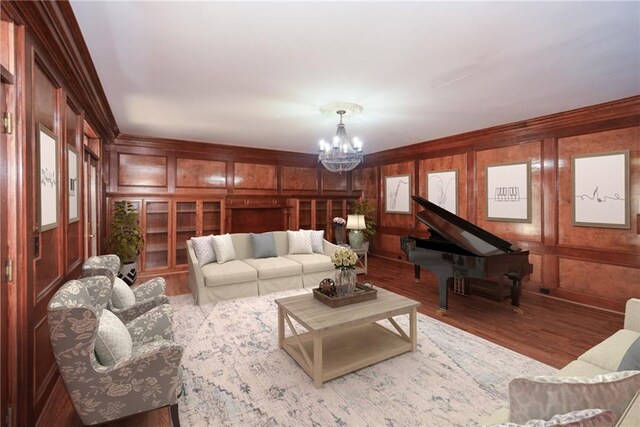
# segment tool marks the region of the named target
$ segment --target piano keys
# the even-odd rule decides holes
[[[533,272],[533,267],[528,260],[529,253],[475,225],[418,196],[411,197],[424,209],[416,214],[417,219],[429,228],[429,238],[425,239],[409,235],[401,238],[401,249],[406,253],[408,260],[414,264],[415,278],[419,280],[421,267],[433,272],[438,277],[439,297],[439,314],[443,315],[448,309],[448,294],[447,279],[455,277],[464,277],[484,279],[505,276],[509,278],[511,303],[515,311],[519,311],[522,278]]]

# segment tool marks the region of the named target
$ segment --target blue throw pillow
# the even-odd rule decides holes
[[[277,257],[277,254],[274,236],[271,232],[259,234],[250,233],[253,248],[253,252],[254,258],[260,258]]]
[[[640,370],[640,337],[633,342],[623,357],[619,366],[618,371],[636,370]]]

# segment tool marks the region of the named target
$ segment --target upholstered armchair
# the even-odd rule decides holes
[[[158,306],[125,325],[109,311],[99,307],[111,284],[107,278],[99,277],[91,279],[73,280],[60,287],[48,305],[48,319],[51,342],[60,373],[71,399],[82,422],[87,425],[103,423],[169,405],[174,425],[179,425],[177,401],[181,386],[180,364],[183,352],[182,347],[173,341],[171,311],[168,305]],[[105,354],[114,360],[107,360]]]
[[[107,255],[96,256],[88,258],[82,266],[82,277],[105,276],[110,278],[114,284],[112,296],[109,302],[108,309],[121,319],[125,323],[131,321],[146,312],[162,304],[169,304],[169,300],[165,293],[166,281],[162,278],[154,278],[135,287],[131,288],[123,281],[117,277],[120,266],[120,258],[116,255],[111,254]]]

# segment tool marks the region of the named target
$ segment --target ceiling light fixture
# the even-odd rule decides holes
[[[363,160],[362,147],[362,141],[355,137],[353,141],[348,137],[343,123],[342,118],[346,113],[345,109],[340,109],[335,112],[340,115],[340,121],[337,126],[336,134],[331,144],[322,139],[319,143],[319,154],[318,161],[322,163],[327,170],[340,173],[352,170],[360,164]],[[360,112],[362,107],[358,106]]]

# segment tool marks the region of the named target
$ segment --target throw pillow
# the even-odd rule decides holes
[[[253,254],[254,258],[262,258],[277,257],[277,253],[274,236],[272,232],[262,233],[263,234],[250,233],[251,239],[252,240]]]
[[[624,371],[591,377],[527,377],[514,379],[509,383],[510,422],[523,423],[531,419],[548,419],[557,414],[562,414],[587,408],[606,408],[612,411],[617,419],[621,416],[640,386],[640,371]]]
[[[126,359],[130,358],[132,354],[132,339],[130,334],[123,322],[114,314],[108,310],[103,310],[99,323],[95,344],[95,353],[98,360],[103,366],[109,366]]]
[[[540,419],[529,420],[524,424],[508,423],[490,426],[493,427],[518,427],[522,426],[527,427],[614,427],[616,419],[611,410],[597,409],[584,409],[586,410],[575,411],[565,414],[556,415],[547,421]]]
[[[306,231],[292,231],[288,230],[287,233],[289,250],[288,251],[289,254],[312,254],[313,252],[310,233]]]
[[[228,234],[213,236],[213,244],[216,257],[217,263],[222,264],[228,261],[234,260],[236,259],[236,255],[233,243],[231,236],[227,233]]]
[[[205,265],[216,261],[216,256],[213,245],[213,235],[208,235],[210,236],[194,237],[191,238],[191,242],[197,259],[200,266],[201,267]]]
[[[120,278],[116,276],[114,283],[112,295],[111,300],[112,305],[117,309],[125,309],[130,307],[134,305],[136,301],[135,296],[131,288]]]
[[[300,229],[300,231],[305,231],[309,233],[311,238],[312,248],[312,252],[320,254],[324,254],[323,244],[324,236],[324,230],[304,230]]]
[[[623,357],[617,371],[640,370],[640,337],[633,342]]]

